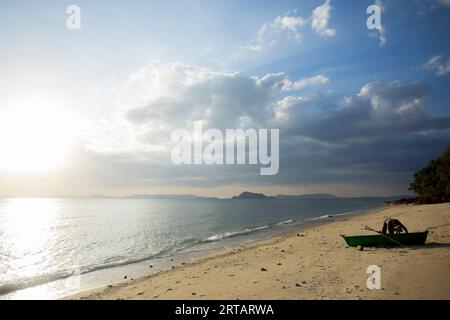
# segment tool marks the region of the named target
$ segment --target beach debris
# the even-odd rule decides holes
[[[282,249],[281,252],[285,253],[284,252],[286,251]]]
[[[295,286],[298,287],[303,287],[298,283],[296,283]]]
[[[107,288],[112,288],[114,286],[110,284],[111,285],[107,285]]]
[[[149,268],[153,268],[153,265],[149,265]]]
[[[123,279],[127,279],[127,275],[125,275]]]
[[[364,251],[364,247],[360,245],[358,245],[357,248],[357,250],[362,251]]]
[[[192,295],[195,296],[197,294],[194,292],[192,292]]]
[[[278,266],[281,266],[283,264],[281,263],[277,263]]]
[[[261,271],[264,272],[269,271],[265,268],[263,267],[262,266]]]
[[[145,294],[143,293],[145,292],[140,292],[136,294],[139,296]]]

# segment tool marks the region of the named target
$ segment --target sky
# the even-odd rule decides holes
[[[408,187],[414,173],[444,151],[450,140],[450,41],[450,0],[395,0],[359,1],[341,0],[281,1],[21,1],[0,2],[0,197],[111,195],[148,194],[192,194],[225,197],[247,190],[269,194],[331,193],[342,196],[380,196],[409,194]],[[277,175],[261,176],[259,165],[176,165],[171,161],[172,133],[179,128],[192,129],[195,121],[202,121],[204,128],[229,129],[279,129],[279,170]],[[368,30],[366,23],[368,7],[374,3],[381,9],[381,29]],[[80,29],[69,29],[66,22],[72,15],[66,11],[71,4],[80,8]]]

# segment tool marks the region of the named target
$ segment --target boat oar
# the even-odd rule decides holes
[[[393,239],[387,235],[382,233],[382,232],[375,230],[371,228],[367,225],[366,226],[365,224],[364,229],[367,230],[377,233],[382,236],[395,243],[405,248],[407,248],[408,247],[399,242]]]
[[[450,223],[446,223],[448,224],[444,224],[436,226],[429,227],[426,229],[427,231],[430,230],[435,229],[446,226],[450,225]]]

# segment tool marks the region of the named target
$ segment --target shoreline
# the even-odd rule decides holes
[[[382,299],[423,298],[450,299],[450,227],[444,227],[439,230],[439,234],[444,233],[437,245],[432,244],[433,239],[429,238],[425,247],[407,248],[375,249],[371,248],[361,251],[346,246],[339,234],[365,234],[361,229],[362,222],[367,222],[378,228],[387,216],[397,216],[412,231],[424,230],[431,225],[422,225],[424,217],[432,224],[450,223],[450,204],[435,205],[387,207],[383,209],[372,209],[362,213],[338,217],[333,220],[301,227],[295,231],[247,244],[237,246],[222,252],[215,252],[171,269],[104,287],[82,291],[76,294],[67,296],[61,299]],[[409,269],[416,265],[426,274],[435,274],[431,270],[439,269],[442,278],[433,289],[425,290],[427,283],[396,285],[391,281],[393,269],[398,276],[399,264],[406,261]],[[366,290],[367,275],[365,268],[373,263],[381,266],[383,273],[388,259],[392,259],[391,264],[396,266],[387,267],[388,281],[382,284],[382,290]],[[429,260],[418,262],[422,250],[439,257],[441,264],[429,266]],[[346,262],[359,260],[365,261],[346,271]],[[415,273],[414,270],[405,270],[405,273]]]
[[[133,280],[153,276],[172,269],[198,262],[205,258],[231,252],[233,248],[252,245],[282,237],[289,236],[297,232],[317,226],[327,224],[354,216],[377,212],[384,209],[385,205],[375,207],[358,209],[327,214],[315,217],[305,217],[301,220],[284,220],[279,222],[256,227],[248,227],[228,235],[224,233],[218,235],[226,235],[215,240],[199,242],[168,255],[157,256],[139,261],[134,261],[104,268],[104,266],[92,271],[61,278],[7,292],[0,295],[0,300],[31,299],[63,299],[83,292],[100,289],[106,286],[116,286],[126,282],[123,280]]]

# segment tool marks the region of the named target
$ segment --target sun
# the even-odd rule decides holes
[[[62,165],[69,150],[75,139],[77,130],[74,117],[60,104],[48,98],[35,98],[17,103],[0,111],[0,170],[11,172],[18,172],[35,173],[54,169]]]

